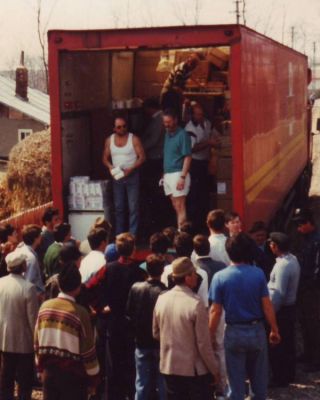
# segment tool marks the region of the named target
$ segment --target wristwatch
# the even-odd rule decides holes
[[[187,177],[183,175],[180,176],[181,179],[185,179]]]

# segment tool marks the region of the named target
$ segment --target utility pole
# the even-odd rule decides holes
[[[236,7],[236,23],[239,24],[240,22],[240,4],[241,0],[237,0],[235,1]]]
[[[246,27],[246,0],[242,0],[242,13],[243,19],[243,23]]]
[[[295,34],[295,28],[293,25],[291,28],[291,47],[294,48]]]
[[[316,65],[317,67],[316,58],[316,42],[313,42],[313,89],[316,90],[316,77],[317,79],[316,72]]]

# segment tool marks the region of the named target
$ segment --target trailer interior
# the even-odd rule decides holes
[[[122,116],[127,119],[130,131],[140,136],[144,129],[145,119],[142,104],[147,97],[159,97],[162,86],[172,68],[186,59],[190,53],[196,52],[201,55],[201,60],[185,87],[184,97],[203,106],[206,115],[220,136],[221,145],[219,149],[213,149],[209,165],[210,181],[210,206],[226,209],[232,209],[232,200],[231,181],[232,177],[230,101],[231,97],[229,73],[230,67],[230,47],[224,46],[213,47],[139,50],[120,50],[62,51],[59,58],[60,88],[60,108],[61,112],[64,198],[69,195],[69,183],[71,177],[85,175],[94,180],[105,180],[111,178],[102,162],[102,154],[106,137],[112,133],[114,116]],[[171,222],[174,225],[174,215]]]

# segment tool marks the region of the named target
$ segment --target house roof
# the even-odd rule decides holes
[[[28,101],[25,101],[15,95],[15,81],[11,79],[0,76],[0,103],[2,103],[9,107],[13,108],[19,111],[40,122],[50,125],[50,117],[49,96],[41,91],[28,87]]]

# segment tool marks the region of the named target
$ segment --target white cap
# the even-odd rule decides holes
[[[16,267],[20,265],[25,261],[26,261],[27,257],[26,255],[17,250],[15,250],[7,255],[5,259],[7,266],[7,267],[8,273]]]

